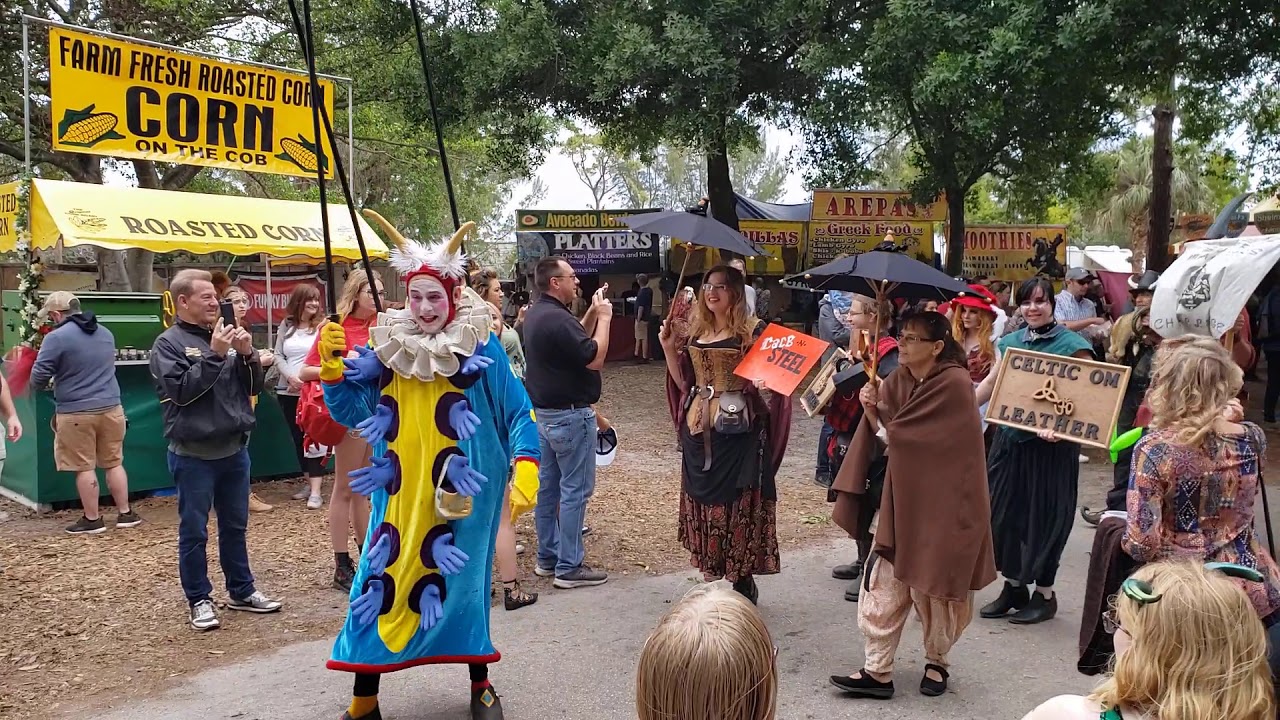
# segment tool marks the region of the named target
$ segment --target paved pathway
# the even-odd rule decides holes
[[[863,656],[854,605],[842,600],[843,583],[830,578],[829,567],[847,553],[846,545],[828,545],[785,555],[783,575],[760,579],[761,608],[778,645],[781,686],[780,720],[847,718],[1016,719],[1052,694],[1087,691],[1093,681],[1075,672],[1079,611],[1091,531],[1077,527],[1067,548],[1060,577],[1061,609],[1057,619],[1028,629],[976,618],[952,655],[951,692],[939,699],[924,698],[915,691],[924,665],[919,626],[911,620],[899,654],[898,696],[889,702],[844,699],[827,683],[829,674],[857,669]],[[692,573],[618,580],[600,588],[547,592],[536,606],[513,613],[493,610],[494,640],[507,657],[491,670],[510,720],[634,720],[633,675],[641,644],[660,615],[692,585]],[[351,676],[325,670],[330,641],[297,644],[275,653],[200,674],[158,696],[98,715],[103,720],[173,719],[304,720],[337,719],[347,703]],[[466,720],[469,696],[466,672],[461,666],[408,670],[384,677],[381,700],[386,720]],[[997,591],[995,586],[979,594],[979,604],[988,601]]]

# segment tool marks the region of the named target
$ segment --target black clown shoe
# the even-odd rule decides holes
[[[504,720],[504,715],[498,695],[490,684],[482,688],[473,689],[470,708],[472,720]]]

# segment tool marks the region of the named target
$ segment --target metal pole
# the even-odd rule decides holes
[[[350,82],[346,83],[348,103],[348,172],[349,183],[348,196],[349,202],[351,202],[355,187],[354,138],[353,83]],[[356,228],[357,235],[360,229]]]
[[[38,24],[61,28],[108,38],[211,59],[298,75],[307,74],[296,69],[260,62],[252,61],[214,53],[190,49],[179,46],[119,34],[106,31],[59,22],[36,16],[24,15],[22,19]],[[317,73],[317,77],[338,82],[351,83],[353,79],[339,76]]]
[[[270,256],[266,253],[262,253],[261,258],[265,267],[265,279],[267,303],[266,313],[267,319],[267,345],[269,349],[274,347],[273,339],[274,311],[272,288],[272,280],[270,260]]]
[[[29,34],[27,18],[24,14],[22,22],[23,68],[24,104],[24,173],[31,174],[31,111]]]
[[[419,52],[421,62],[428,94],[429,103],[436,135],[441,164],[451,213],[455,231],[460,228],[460,221],[443,135],[437,104],[436,96],[428,62],[426,45],[417,0],[410,0]]]

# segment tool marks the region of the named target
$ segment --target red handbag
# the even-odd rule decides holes
[[[320,381],[310,381],[303,384],[299,397],[296,418],[296,422],[304,434],[303,449],[317,444],[334,448],[340,443],[346,434],[347,429],[332,419],[324,400],[324,396]]]

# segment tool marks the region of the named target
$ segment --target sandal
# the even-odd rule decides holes
[[[888,699],[892,697],[895,690],[893,681],[883,682],[876,680],[864,669],[860,669],[852,676],[834,675],[830,677],[830,683],[845,693],[854,696],[881,699]]]
[[[538,597],[538,593],[526,593],[522,591],[518,580],[503,582],[504,598],[504,606],[507,611],[516,610],[536,603]]]
[[[947,670],[936,664],[930,663],[925,666],[926,674],[922,677],[920,688],[920,694],[931,697],[935,697],[943,695],[947,691],[949,674]],[[927,674],[931,669],[942,677],[941,681],[932,680]]]

